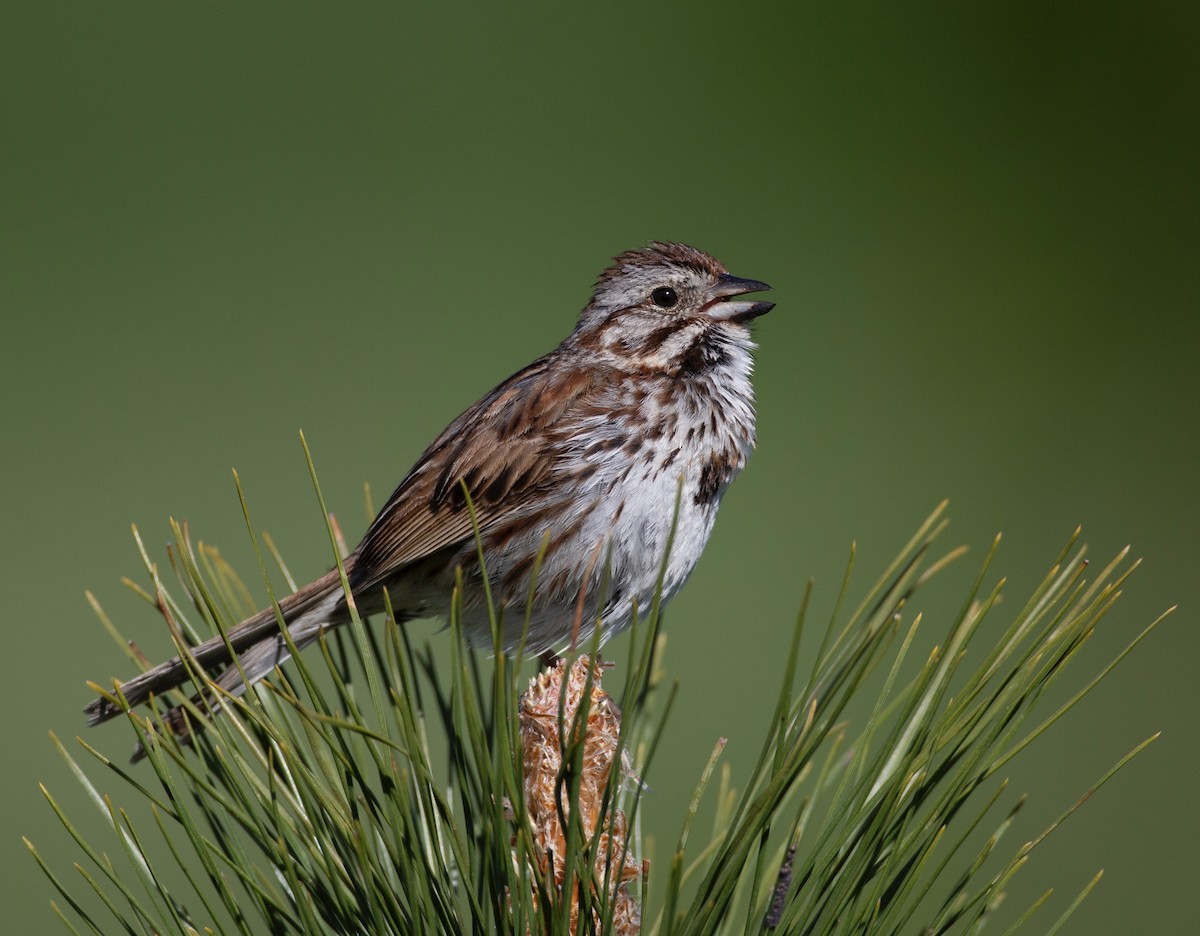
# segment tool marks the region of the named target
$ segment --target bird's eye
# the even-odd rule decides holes
[[[661,308],[670,308],[676,305],[679,299],[678,295],[674,289],[670,287],[660,287],[653,290],[651,297],[654,304]]]

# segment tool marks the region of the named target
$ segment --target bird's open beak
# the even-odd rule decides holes
[[[772,287],[760,281],[745,279],[722,273],[710,294],[714,297],[705,307],[714,320],[736,324],[744,324],[774,309],[775,303],[766,301],[731,301],[734,297],[756,292],[769,291]]]

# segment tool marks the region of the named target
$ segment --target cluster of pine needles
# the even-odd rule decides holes
[[[667,856],[646,860],[640,834],[644,811],[662,808],[647,796],[677,687],[663,675],[658,602],[635,619],[628,661],[600,664],[595,645],[528,680],[533,661],[469,648],[455,613],[449,623],[449,663],[392,621],[351,621],[241,698],[223,696],[215,719],[188,702],[193,689],[212,686],[194,669],[194,685],[127,717],[150,765],[133,767],[79,737],[75,754],[54,740],[113,834],[103,848],[89,841],[48,790],[44,793],[81,853],[70,882],[27,843],[60,896],[51,907],[70,932],[156,934],[670,933],[977,933],[994,915],[1006,886],[1032,852],[1076,807],[1024,845],[1000,847],[1023,800],[1005,789],[1004,767],[1090,691],[1159,621],[1055,710],[1035,715],[1038,704],[1113,605],[1134,565],[1123,554],[1093,577],[1073,537],[1036,589],[992,640],[1003,582],[986,591],[994,545],[937,647],[924,661],[908,660],[922,617],[911,613],[913,594],[961,550],[936,555],[944,504],[923,525],[873,585],[852,599],[853,551],[838,599],[815,656],[802,651],[811,584],[786,647],[776,706],[755,729],[766,733],[756,764],[734,787],[718,738]],[[174,525],[171,590],[143,548],[152,587],[139,593],[167,621],[181,651],[257,610],[249,592],[214,548],[193,544],[185,527]],[[1046,917],[1048,893],[1013,918],[1011,928],[1055,933],[1093,884],[1067,906]],[[268,557],[289,589],[296,585],[270,540],[252,534],[269,591]],[[847,707],[867,691],[879,694],[860,726],[847,721]],[[191,730],[181,735],[162,721],[168,706],[184,704]],[[137,664],[145,662],[97,605],[103,623]],[[696,830],[701,805],[716,816],[707,841]],[[1093,791],[1153,740],[1151,736],[1096,781]],[[506,609],[492,609],[497,642]],[[330,522],[334,551],[345,548]],[[988,643],[975,639],[988,619]]]

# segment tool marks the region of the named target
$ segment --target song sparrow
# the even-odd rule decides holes
[[[526,647],[536,653],[587,638],[599,617],[605,638],[628,625],[635,606],[645,612],[653,598],[680,491],[677,530],[661,589],[664,602],[684,584],[708,538],[720,500],[755,443],[750,321],[774,308],[770,301],[735,301],[735,297],[769,289],[765,283],[731,276],[717,259],[684,244],[658,242],[621,254],[601,275],[575,329],[557,348],[512,376],[452,422],[418,459],[344,563],[351,591],[360,614],[380,612],[385,587],[399,620],[447,614],[457,568],[464,576],[462,611],[465,633],[485,646],[492,638],[464,485],[476,512],[489,582],[497,604],[509,607],[503,638],[509,650],[521,639],[532,571],[545,537],[548,547],[536,577]],[[243,690],[290,656],[270,607],[229,631],[190,650],[197,663],[209,672],[225,666],[215,682],[228,692]],[[281,600],[281,610],[295,644],[303,648],[326,629],[350,620],[346,597],[336,569]],[[178,656],[124,683],[119,690],[131,706],[188,681],[187,669]],[[101,697],[85,708],[92,725],[119,714],[118,706]],[[230,665],[229,645],[238,653],[240,667]]]

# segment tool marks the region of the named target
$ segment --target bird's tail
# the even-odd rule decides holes
[[[240,694],[289,658],[291,652],[279,629],[279,622],[274,608],[266,608],[227,631],[226,638],[217,636],[190,649],[189,655],[198,668],[209,674],[224,666],[214,681],[223,691]],[[320,632],[349,618],[338,570],[335,569],[280,601],[280,610],[294,644],[301,648],[316,639]],[[182,686],[191,679],[189,665],[177,656],[121,684],[118,691],[130,707],[144,703],[152,697]],[[121,714],[123,708],[108,697],[100,696],[85,707],[89,725],[99,724]],[[232,662],[231,649],[237,656],[236,663]]]

